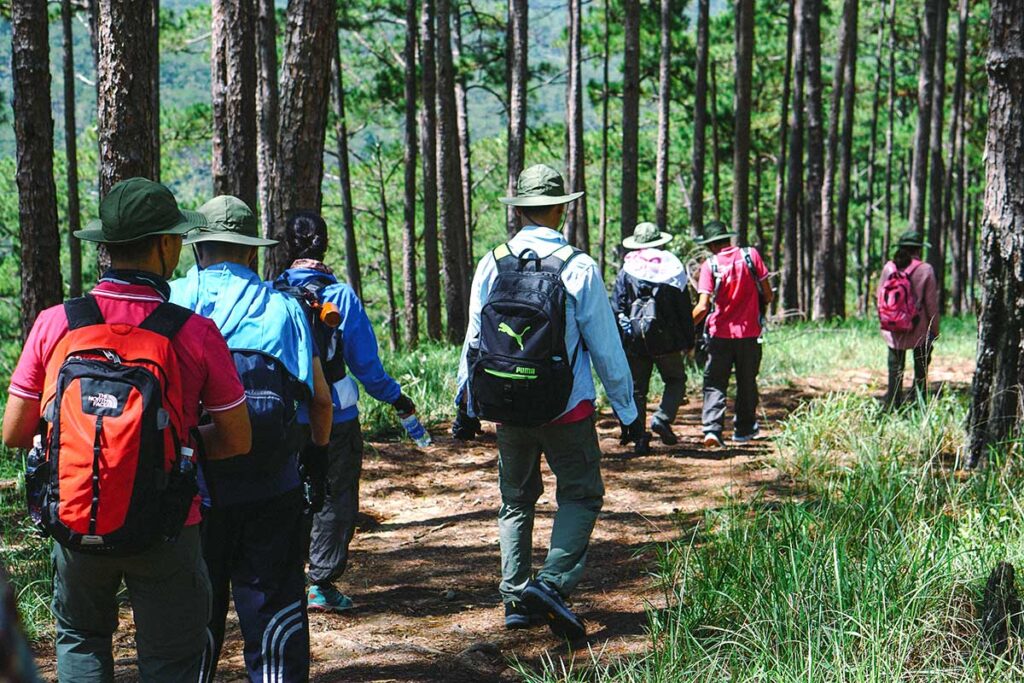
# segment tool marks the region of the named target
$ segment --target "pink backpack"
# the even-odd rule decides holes
[[[912,331],[917,324],[920,314],[918,303],[909,277],[920,263],[920,261],[911,265],[904,271],[897,269],[892,272],[879,288],[877,300],[877,308],[882,330],[898,333],[904,333]]]

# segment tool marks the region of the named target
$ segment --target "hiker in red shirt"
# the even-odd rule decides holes
[[[927,376],[933,343],[940,331],[939,295],[936,277],[931,265],[921,260],[922,248],[928,245],[917,232],[908,231],[898,240],[892,260],[886,263],[881,272],[878,291],[879,311],[882,327],[881,333],[888,347],[888,385],[885,401],[886,408],[897,408],[903,403],[904,398],[902,389],[907,351],[913,350],[914,372],[913,389],[918,396],[925,396],[927,391]],[[887,285],[898,272],[905,277],[909,286],[909,296],[900,296],[903,300],[886,305]],[[894,318],[899,317],[901,305],[909,307],[906,324],[901,325]]]
[[[168,188],[140,177],[116,184],[100,203],[100,219],[75,234],[81,239],[106,244],[112,265],[89,295],[41,311],[29,335],[11,380],[3,424],[3,442],[11,448],[31,448],[45,410],[50,421],[54,414],[78,418],[76,424],[95,424],[95,439],[50,422],[50,433],[60,432],[60,443],[48,442],[46,451],[56,459],[46,462],[61,474],[59,492],[50,484],[48,496],[65,496],[65,469],[83,465],[72,457],[87,449],[93,470],[91,528],[99,517],[109,519],[124,497],[153,480],[140,477],[125,491],[108,483],[126,477],[113,463],[120,462],[143,471],[143,451],[148,459],[160,443],[136,441],[128,451],[117,448],[132,425],[116,418],[137,406],[133,393],[121,391],[125,385],[85,376],[75,383],[84,391],[88,381],[100,393],[55,402],[53,368],[60,367],[60,377],[67,376],[64,368],[87,357],[113,375],[128,367],[139,371],[148,358],[136,360],[130,349],[144,340],[162,339],[166,363],[147,377],[161,376],[166,397],[180,401],[179,406],[163,402],[155,423],[211,461],[249,451],[251,436],[245,395],[223,338],[213,322],[167,302],[171,291],[166,280],[178,263],[183,233],[204,221],[201,215],[181,211]],[[135,620],[139,675],[142,680],[197,681],[210,613],[210,583],[200,549],[198,496],[186,512],[194,485],[182,494],[177,526],[166,541],[158,537],[139,552],[105,554],[88,543],[109,543],[130,524],[132,506],[147,504],[131,498],[122,528],[108,538],[92,528],[53,545],[57,672],[60,681],[113,681],[112,636],[118,625],[118,594],[122,580],[127,588]],[[106,349],[60,358],[61,341],[85,330],[118,344],[124,356]],[[164,481],[173,480],[184,461],[176,461]],[[199,427],[201,410],[210,415],[210,423]],[[205,448],[199,449],[191,434],[198,431]],[[67,511],[50,501],[62,521]],[[166,516],[157,520],[161,528],[168,526]]]
[[[757,249],[733,247],[729,241],[736,235],[719,221],[712,221],[705,225],[703,237],[697,243],[705,245],[713,253],[701,267],[698,285],[699,301],[693,312],[694,322],[699,323],[706,315],[705,330],[707,353],[704,377],[702,421],[705,447],[722,447],[727,390],[730,376],[735,366],[737,382],[733,442],[748,442],[759,437],[759,426],[756,420],[758,401],[757,375],[759,371],[762,352],[761,341],[763,309],[771,302],[773,294],[768,281],[769,274]]]

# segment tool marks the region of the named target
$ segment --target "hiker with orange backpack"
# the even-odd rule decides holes
[[[195,467],[226,459],[250,449],[251,433],[244,393],[223,337],[212,322],[168,302],[171,293],[167,281],[178,262],[184,232],[206,223],[200,214],[181,211],[168,188],[140,177],[117,183],[100,202],[100,217],[75,236],[105,245],[113,265],[89,294],[42,311],[32,327],[12,377],[3,425],[3,440],[9,447],[32,448],[33,470],[25,486],[45,530],[57,540],[53,549],[57,676],[67,682],[113,681],[112,637],[118,625],[118,591],[125,582],[134,615],[140,679],[150,681],[196,681],[210,609],[210,583],[201,553]],[[199,426],[201,409],[209,415],[209,423]]]
[[[204,503],[203,550],[213,589],[213,605],[207,650],[203,654],[199,681],[213,680],[224,638],[229,601],[232,597],[244,641],[243,656],[251,680],[302,681],[308,679],[310,657],[304,569],[306,552],[306,508],[314,512],[322,501],[332,409],[329,389],[315,348],[307,315],[298,300],[264,282],[254,270],[258,247],[272,246],[277,242],[259,237],[256,217],[245,203],[233,196],[216,196],[199,209],[206,219],[184,242],[194,248],[197,263],[184,278],[171,282],[172,300],[212,320],[223,335],[231,352],[230,360],[245,387],[253,432],[252,449],[222,466],[210,463],[201,470]],[[309,429],[300,424],[299,405],[308,405]],[[304,496],[304,478],[310,495]]]
[[[711,250],[711,254],[701,267],[698,284],[699,301],[692,314],[695,324],[703,320],[707,358],[704,369],[702,418],[705,447],[721,447],[723,443],[727,388],[734,367],[736,378],[735,418],[732,442],[743,443],[759,438],[760,430],[756,415],[759,400],[757,382],[762,353],[763,314],[773,295],[768,279],[769,274],[758,251],[754,248],[733,246],[730,240],[737,235],[719,221],[711,221],[704,226],[702,238],[697,241]]]
[[[912,351],[914,366],[913,390],[921,398],[927,394],[927,377],[933,344],[940,331],[939,296],[937,282],[932,266],[921,260],[922,247],[930,247],[917,232],[908,231],[899,238],[892,259],[882,268],[877,295],[877,305],[882,336],[888,347],[888,382],[885,403],[886,408],[897,408],[905,401],[902,388],[908,349]]]

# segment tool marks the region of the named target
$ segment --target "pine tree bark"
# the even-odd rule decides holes
[[[262,234],[269,238],[273,232],[273,217],[276,213],[275,205],[277,200],[276,151],[278,128],[279,106],[277,45],[277,30],[274,0],[256,0],[256,49],[258,71],[256,107],[257,117],[257,166],[259,206]]]
[[[437,205],[437,140],[435,31],[436,15],[434,0],[422,0],[420,35],[420,52],[423,105],[420,121],[420,141],[423,181],[423,231],[424,295],[426,310],[427,335],[430,340],[439,341],[443,335],[441,308],[441,280],[438,254]]]
[[[387,323],[388,329],[389,347],[391,351],[396,351],[399,347],[398,314],[393,282],[393,267],[390,242],[389,223],[389,207],[387,199],[386,178],[380,144],[375,147],[375,157],[378,185],[379,218],[382,241],[382,251],[385,288],[388,305],[388,316]]]
[[[659,63],[658,128],[655,188],[655,222],[661,230],[667,229],[668,213],[668,181],[671,89],[672,19],[672,0],[660,0],[660,46]]]
[[[929,195],[928,240],[931,245],[928,251],[927,260],[934,270],[940,295],[940,311],[945,309],[945,264],[946,244],[944,216],[944,184],[945,176],[942,141],[944,120],[945,90],[945,75],[947,52],[947,31],[949,7],[949,0],[936,0],[937,17],[935,27],[933,66],[933,79],[929,144],[930,165],[929,176],[930,191]]]
[[[896,37],[895,0],[890,0],[889,9],[888,69],[887,88],[887,125],[885,143],[885,229],[883,241],[882,258],[888,258],[892,232],[893,206],[893,171],[895,103],[896,77],[895,67]]]
[[[75,73],[73,43],[73,11],[70,0],[61,0],[63,47],[64,128],[65,142],[67,198],[67,216],[68,230],[67,241],[69,252],[69,297],[76,297],[82,295],[82,253],[80,240],[73,235],[81,227],[78,167],[77,158],[77,130],[75,108],[76,101],[75,88]]]
[[[709,65],[709,96],[710,100],[709,113],[711,128],[712,194],[714,215],[716,220],[722,220],[721,197],[720,146],[718,112],[717,106],[718,100],[717,75],[717,63],[712,59]]]
[[[450,12],[449,0],[438,0],[436,43],[438,113],[437,123],[438,151],[439,219],[442,237],[442,272],[444,279],[448,341],[458,343],[464,338],[468,308],[467,247],[465,237],[457,121],[455,102],[455,81],[451,47]]]
[[[277,275],[289,266],[293,258],[284,235],[287,216],[295,210],[320,211],[322,201],[323,161],[328,103],[330,95],[331,60],[336,51],[337,31],[335,3],[331,0],[292,0],[288,5],[285,44],[281,66],[279,132],[276,171],[278,179],[276,213],[273,224],[273,235],[282,242],[267,250],[264,270],[268,279]]]
[[[150,36],[152,55],[150,70],[152,106],[153,113],[151,135],[154,162],[154,166],[152,179],[158,182],[161,180],[161,145],[160,112],[160,69],[159,28],[160,0],[147,0],[151,3],[150,26]]]
[[[913,154],[909,200],[909,228],[925,235],[925,210],[928,194],[929,143],[932,124],[932,98],[934,67],[935,38],[938,16],[938,7],[940,0],[924,0],[924,19],[921,25],[920,53],[918,79],[918,114],[913,146]]]
[[[456,3],[452,4],[452,21],[454,32],[454,56],[456,65],[455,98],[457,117],[460,159],[460,173],[463,197],[463,211],[465,219],[466,268],[468,273],[472,273],[475,266],[473,247],[474,220],[472,206],[472,188],[473,184],[471,150],[471,138],[468,115],[466,75],[461,63],[463,44],[461,22],[461,7]]]
[[[212,34],[211,77],[213,120],[213,151],[212,170],[214,195],[235,195],[250,207],[256,208],[258,192],[257,162],[255,17],[251,0],[212,0]]]
[[[858,0],[848,0],[844,9],[844,23],[848,32],[845,42],[847,53],[844,66],[842,103],[842,126],[840,135],[838,165],[839,176],[837,202],[835,208],[836,221],[834,254],[837,267],[835,274],[835,315],[843,319],[846,314],[846,291],[848,260],[849,212],[851,189],[852,152],[854,117],[854,102],[856,95],[856,70],[858,37]]]
[[[795,0],[788,0],[787,31],[787,39],[781,105],[779,135],[779,152],[776,163],[775,215],[773,224],[772,261],[772,271],[778,273],[782,267],[782,245],[783,223],[785,215],[787,163],[787,145],[789,134],[789,110],[793,64],[795,17]],[[778,307],[779,297],[773,301],[773,307]]]
[[[734,176],[732,221],[733,229],[737,234],[738,243],[744,247],[748,244],[750,152],[751,141],[752,81],[752,71],[754,47],[754,0],[736,0],[735,5],[736,28],[735,33],[735,87],[734,96],[735,130],[733,169]]]
[[[402,263],[403,271],[404,321],[405,346],[411,350],[419,344],[419,307],[416,256],[416,171],[418,151],[417,106],[417,71],[416,67],[417,31],[417,0],[406,0],[406,29],[404,49],[405,71],[404,89],[405,103],[404,142],[404,186]]]
[[[609,86],[610,69],[609,65],[610,51],[609,46],[610,38],[609,34],[610,16],[609,0],[604,0],[604,21],[602,51],[602,119],[601,142],[601,181],[599,215],[599,269],[603,281],[605,276],[607,261],[607,223],[608,179],[609,161],[608,157],[609,139],[609,101],[610,97]]]
[[[861,247],[858,251],[859,266],[858,281],[858,307],[860,315],[865,315],[868,310],[871,293],[873,258],[875,203],[875,180],[877,153],[877,134],[881,100],[881,92],[883,64],[883,49],[886,21],[886,5],[880,5],[881,15],[878,26],[876,54],[876,74],[874,92],[872,102],[872,115],[870,127],[864,226]]]
[[[697,31],[695,77],[692,163],[691,208],[690,213],[692,234],[697,237],[702,233],[704,221],[704,184],[706,149],[707,102],[709,47],[709,0],[697,0]]]
[[[966,310],[965,289],[967,249],[965,222],[965,204],[964,200],[967,167],[965,168],[966,99],[965,74],[967,47],[967,31],[969,16],[969,5],[967,0],[958,0],[958,34],[953,97],[953,120],[951,125],[952,139],[946,181],[946,215],[950,217],[950,238],[952,258],[951,281],[951,306],[953,315],[962,315]]]
[[[804,4],[816,0],[795,0],[793,11],[795,18],[792,60],[792,104],[788,126],[789,135],[784,212],[786,223],[782,272],[781,297],[783,313],[788,315],[800,309],[801,252],[799,241],[802,208],[800,200],[803,170],[804,88],[805,75],[804,46],[806,41]]]
[[[129,0],[99,0],[98,35],[98,111],[97,124],[100,152],[100,197],[105,196],[112,186],[123,179],[139,176],[150,178],[158,177],[158,164],[154,142],[155,117],[152,72],[154,68],[152,2]],[[137,74],[146,74],[145,78],[138,78]]]
[[[832,267],[835,257],[835,242],[833,225],[824,221],[822,208],[824,160],[820,22],[821,0],[807,0],[804,5],[806,38],[804,57],[806,62],[807,152],[806,196],[808,207],[808,246],[813,245],[813,298],[812,317],[816,320],[829,319],[835,315],[835,273]]]
[[[585,153],[583,119],[583,95],[581,53],[581,0],[569,0],[569,49],[566,117],[567,121],[568,163],[568,192],[586,191],[585,172]],[[585,251],[589,251],[589,233],[586,196],[567,207],[564,231],[567,241]]]
[[[620,201],[620,240],[631,234],[637,223],[638,217],[638,166],[640,50],[640,0],[624,0],[624,41],[622,115],[622,147]]]
[[[13,99],[12,103],[16,149],[16,177],[20,233],[21,339],[25,340],[38,315],[43,309],[60,303],[63,294],[59,260],[60,242],[57,220],[57,207],[53,165],[53,121],[51,113],[47,6],[45,0],[20,0],[11,5]]]
[[[1024,7],[1019,0],[993,0],[990,4],[988,71],[988,127],[985,156],[986,181],[984,223],[982,237],[982,307],[979,319],[979,338],[969,417],[970,464],[977,465],[989,449],[1018,433],[1021,419],[1021,387],[1024,382],[1024,218]]]
[[[364,295],[361,286],[361,270],[358,252],[358,242],[355,228],[353,203],[351,185],[350,156],[348,140],[347,116],[345,106],[344,76],[341,66],[342,55],[339,41],[332,63],[333,74],[332,83],[332,90],[335,119],[335,139],[337,152],[339,187],[341,199],[343,233],[345,237],[345,260],[346,276],[349,284],[360,298]]]
[[[508,0],[508,26],[506,44],[509,119],[507,137],[507,169],[508,173],[507,196],[514,196],[519,175],[524,168],[525,158],[525,142],[527,117],[528,49],[528,0]],[[519,230],[519,219],[514,207],[507,207],[507,232],[510,237]]]

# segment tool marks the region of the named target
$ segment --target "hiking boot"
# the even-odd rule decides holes
[[[650,443],[651,439],[651,434],[645,431],[642,436],[637,439],[634,445],[634,455],[640,456],[647,455],[651,453]]]
[[[733,443],[747,443],[759,439],[761,435],[760,431],[759,424],[755,422],[753,429],[750,433],[743,435],[734,433],[732,439]]]
[[[721,436],[716,432],[706,432],[704,435],[703,444],[705,448],[720,448],[724,446]]]
[[[651,423],[651,431],[660,437],[662,443],[668,446],[672,446],[678,444],[678,438],[672,430],[670,425],[658,419],[653,419]]]
[[[522,594],[522,599],[531,613],[544,617],[552,633],[557,637],[571,641],[579,640],[586,637],[586,629],[584,624],[566,604],[557,591],[549,584],[543,581],[531,580],[527,585]]]
[[[992,571],[985,586],[983,603],[981,607],[981,629],[988,642],[989,650],[998,657],[1003,656],[1007,651],[1010,624],[1011,620],[1019,619],[1020,603],[1015,590],[1013,565],[1002,561]]]
[[[505,628],[509,630],[529,629],[534,623],[534,619],[526,605],[519,601],[511,601],[504,604],[505,612]]]
[[[350,598],[339,591],[332,585],[321,586],[317,585],[311,585],[308,590],[307,600],[308,604],[308,611],[313,612],[339,613],[352,609],[355,605]]]

